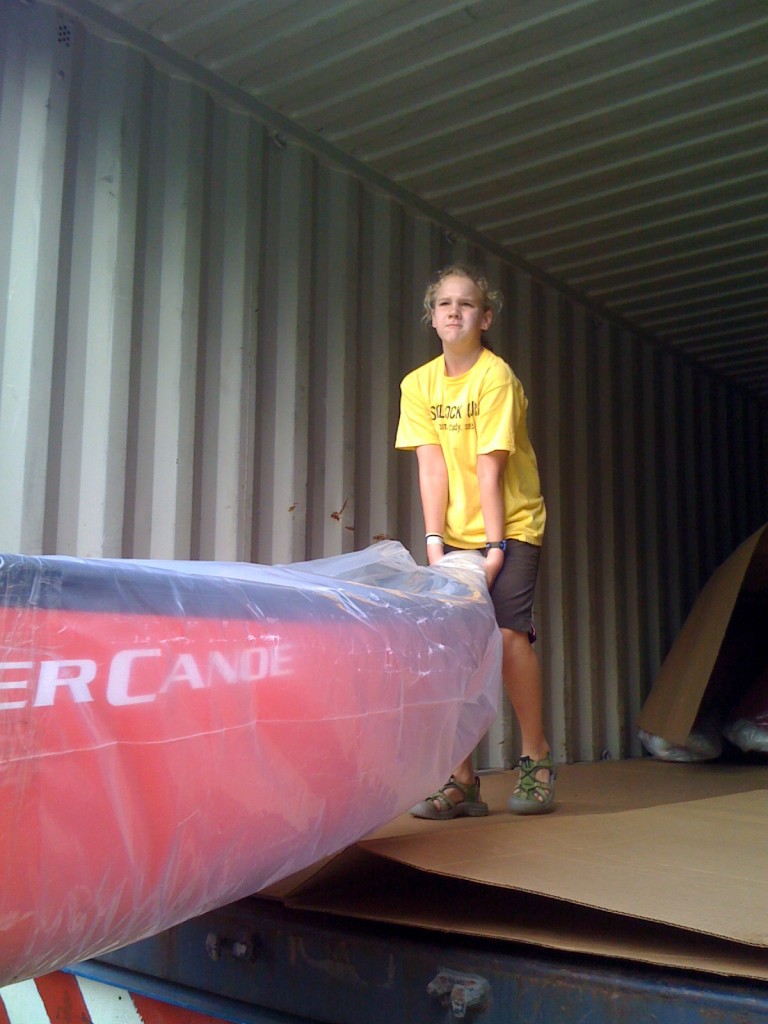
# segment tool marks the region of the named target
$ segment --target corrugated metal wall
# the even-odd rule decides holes
[[[126,46],[101,38],[54,8],[3,0],[0,9],[0,480],[0,549],[99,556],[178,557],[284,562],[348,551],[393,536],[424,558],[414,457],[393,451],[400,376],[436,351],[434,340],[418,326],[424,282],[437,266],[460,257],[482,262],[507,299],[493,339],[525,384],[550,517],[537,607],[553,746],[559,760],[638,752],[632,722],[661,660],[703,581],[732,548],[767,518],[765,413],[749,400],[518,271],[317,155]],[[516,754],[508,710],[481,749],[480,762],[497,766]]]

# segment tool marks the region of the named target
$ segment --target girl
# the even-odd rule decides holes
[[[555,770],[543,730],[541,669],[533,647],[532,605],[546,515],[535,456],[526,429],[527,402],[521,384],[504,361],[492,353],[484,337],[501,302],[478,270],[455,264],[440,271],[426,289],[424,322],[432,324],[442,344],[442,355],[409,373],[402,382],[400,416],[395,447],[416,452],[429,565],[436,563],[448,550],[477,548],[484,552],[486,576],[503,640],[502,678],[519,722],[522,748],[517,785],[509,801],[512,812],[531,815],[552,809]],[[473,772],[470,754],[441,789],[410,809],[413,816],[434,819],[488,815],[488,805],[480,799],[479,779]]]

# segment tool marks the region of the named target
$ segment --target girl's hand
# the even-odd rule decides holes
[[[427,557],[428,565],[433,565],[442,559],[444,552],[443,544],[427,544]]]
[[[504,564],[504,551],[498,548],[491,548],[486,552],[485,563],[485,569],[487,584],[490,591]]]

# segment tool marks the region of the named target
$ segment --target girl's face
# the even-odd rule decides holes
[[[432,317],[432,324],[443,344],[452,348],[463,348],[481,344],[481,333],[489,328],[492,320],[492,310],[483,310],[483,298],[480,290],[471,279],[460,275],[450,275],[442,280],[435,293]]]

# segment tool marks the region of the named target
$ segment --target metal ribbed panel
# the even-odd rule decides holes
[[[349,0],[217,3],[213,0],[67,0],[75,11],[127,31],[165,52],[178,55],[260,105],[267,117],[286,118],[321,145],[329,144],[372,171],[379,172],[476,232],[508,254],[555,276],[593,303],[766,400],[768,393],[768,344],[766,340],[766,244],[768,12],[762,0],[646,0],[635,4],[604,0],[419,0]]]
[[[744,536],[766,519],[766,423],[757,401],[596,314],[550,284],[533,279],[472,236],[461,237],[306,145],[282,138],[248,111],[47,6],[6,3],[0,28],[0,351],[2,370],[0,406],[0,548],[28,552],[291,561],[363,547],[381,537],[398,537],[423,559],[423,529],[413,457],[393,450],[401,375],[437,351],[433,336],[419,327],[424,283],[435,267],[457,258],[479,260],[507,297],[494,342],[525,384],[549,513],[537,614],[548,692],[548,727],[558,758],[592,758],[636,749],[632,721],[672,637],[706,576]],[[497,765],[516,751],[508,707],[482,748],[481,761]]]
[[[0,515],[4,531],[14,547],[36,551],[41,544],[46,496],[45,473],[49,428],[60,434],[60,426],[51,422],[51,385],[53,372],[59,237],[63,213],[62,178],[67,127],[66,113],[67,77],[71,55],[69,35],[59,40],[56,20],[43,11],[21,17],[19,7],[10,6],[2,21],[0,132],[2,143],[0,166],[0,236],[6,241],[0,248],[0,308],[3,398],[0,407],[0,480],[13,481],[12,489],[2,488]]]

